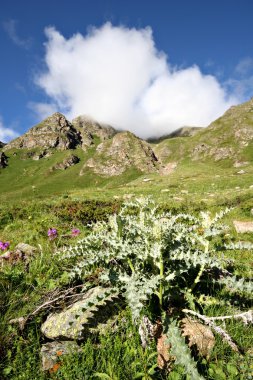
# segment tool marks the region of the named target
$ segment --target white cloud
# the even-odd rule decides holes
[[[13,129],[5,127],[2,120],[1,115],[0,118],[0,141],[3,142],[8,142],[13,139],[17,137],[18,137],[18,133],[13,130]]]
[[[230,106],[239,102],[237,98],[228,95],[226,91],[214,76],[203,74],[197,66],[182,69],[172,68],[165,54],[156,49],[151,29],[147,28],[138,30],[124,27],[115,27],[108,23],[99,28],[91,28],[85,37],[79,33],[68,39],[64,38],[54,27],[45,28],[47,38],[45,59],[46,69],[38,75],[35,81],[46,93],[54,104],[70,118],[83,114],[87,114],[99,121],[111,124],[120,129],[127,129],[144,138],[166,134],[183,125],[205,126],[218,117]]]
[[[30,49],[30,48],[32,44],[32,38],[22,38],[18,35],[17,30],[17,21],[12,19],[9,20],[2,23],[3,27],[3,28],[7,34],[14,44],[18,46],[27,50]]]

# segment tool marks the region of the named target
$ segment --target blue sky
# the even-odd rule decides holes
[[[205,0],[182,0],[172,1],[130,0],[126,1],[106,0],[39,1],[29,0],[2,0],[0,7],[0,44],[1,48],[0,73],[0,140],[10,140],[14,135],[23,133],[42,118],[57,110],[64,112],[70,119],[82,113],[122,129],[128,129],[142,137],[165,134],[182,125],[206,125],[221,114],[232,104],[247,100],[253,96],[253,22],[253,2],[249,0]]]

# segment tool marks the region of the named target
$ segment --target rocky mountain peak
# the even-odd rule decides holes
[[[31,128],[28,132],[14,140],[5,146],[4,150],[15,148],[25,148],[30,149],[39,147],[48,148],[55,148],[59,150],[73,149],[80,144],[80,135],[62,113],[56,112],[38,124]]]
[[[114,128],[109,125],[99,123],[93,119],[85,115],[82,115],[72,120],[72,124],[75,129],[80,133],[82,142],[82,148],[85,150],[90,146],[94,144],[94,137],[96,136],[102,141],[112,138],[115,134],[116,132]]]

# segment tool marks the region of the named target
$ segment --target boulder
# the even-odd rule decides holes
[[[91,333],[102,331],[105,322],[116,313],[115,303],[112,298],[117,295],[111,296],[110,291],[98,286],[89,290],[82,296],[81,300],[75,302],[59,313],[51,313],[41,327],[42,332],[48,339],[66,339],[81,340],[87,337]],[[108,295],[105,301],[103,296],[106,292]],[[96,305],[99,305],[99,307],[93,305],[95,300],[101,300],[98,302],[96,301]]]

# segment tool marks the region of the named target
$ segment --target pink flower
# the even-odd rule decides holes
[[[49,228],[48,232],[47,233],[48,236],[50,240],[52,240],[56,238],[58,234],[57,229],[53,228]]]
[[[75,237],[79,235],[80,234],[80,230],[76,228],[74,228],[73,230],[72,228],[71,235],[73,237]]]
[[[6,249],[10,246],[10,243],[8,242],[4,242],[0,241],[0,250],[4,251]]]

